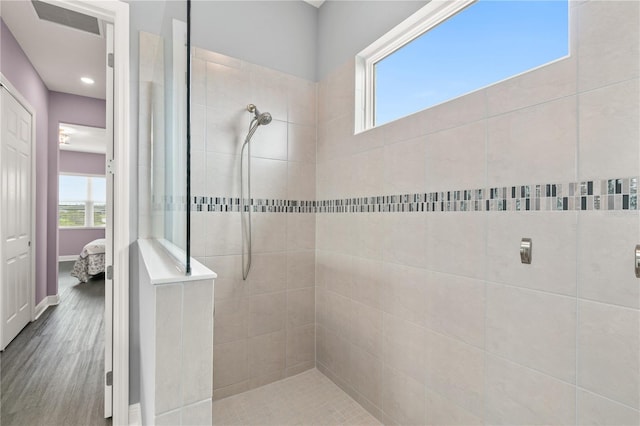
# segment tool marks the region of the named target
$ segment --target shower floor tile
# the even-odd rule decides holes
[[[316,369],[313,369],[298,375],[236,395],[215,401],[213,405],[213,425],[220,425],[381,425],[377,420],[329,379]]]

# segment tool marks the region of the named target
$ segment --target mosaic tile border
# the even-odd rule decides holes
[[[322,200],[252,199],[251,206],[253,212],[288,213],[362,213],[385,212],[456,212],[485,211],[541,211],[638,210],[638,177],[631,177],[563,183],[536,184],[434,192]],[[198,197],[193,197],[192,211],[225,212],[240,212],[240,198],[218,197]],[[244,207],[248,212],[249,206]]]

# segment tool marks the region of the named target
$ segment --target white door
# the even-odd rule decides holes
[[[1,351],[5,348],[29,322],[31,318],[31,309],[33,302],[30,297],[32,284],[31,269],[31,190],[32,115],[2,86],[1,93],[1,146],[0,156],[1,208],[0,212],[1,224],[1,248],[0,282]]]
[[[104,417],[112,417],[113,391],[112,381],[113,357],[113,289],[114,283],[113,276],[113,228],[114,224],[113,217],[114,208],[113,203],[113,175],[114,143],[113,130],[114,124],[113,103],[114,95],[113,91],[114,83],[113,63],[114,41],[112,24],[106,24],[107,53],[106,70],[106,121],[107,151],[106,156],[107,162],[106,185],[106,228],[105,237],[106,245],[105,249],[107,272],[105,276],[105,394]]]

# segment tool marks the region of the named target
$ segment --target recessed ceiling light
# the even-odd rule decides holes
[[[90,84],[88,85],[94,84],[94,80],[92,78],[86,77],[81,77],[81,81],[86,84]]]

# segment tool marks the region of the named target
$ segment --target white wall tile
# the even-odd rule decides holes
[[[465,276],[484,280],[486,265],[486,251],[485,246],[486,242],[487,214],[480,212],[458,212],[456,213],[431,213],[426,216],[427,231],[425,236],[427,245],[426,266],[431,270]],[[420,234],[415,234],[414,239],[421,238]]]
[[[578,87],[581,91],[640,76],[640,30],[638,24],[639,9],[640,5],[636,2],[618,1],[605,2],[593,1],[580,4],[578,12],[579,16],[578,35],[578,58],[580,66],[578,77]]]
[[[302,364],[315,363],[315,324],[310,324],[304,326],[286,330],[286,365],[288,369]]]
[[[400,372],[385,366],[383,374],[383,402],[382,406],[384,412],[394,424],[409,425],[416,425],[425,424],[425,387],[420,383]],[[385,420],[385,424],[389,423]]]
[[[454,189],[465,189],[484,188],[486,184],[486,122],[480,121],[470,124],[434,133],[427,136],[425,145],[426,171],[424,191],[448,191]]]
[[[383,312],[360,303],[352,303],[353,314],[352,317],[352,332],[351,343],[366,351],[370,354],[381,359],[383,352]]]
[[[182,361],[182,333],[183,327],[182,312],[182,284],[173,284],[169,285],[155,286],[155,311],[156,315],[155,322],[155,368],[155,413],[159,414],[181,407],[181,395],[183,387],[181,371]]]
[[[245,281],[246,290],[246,294],[251,295],[276,292],[285,290],[286,286],[286,271],[287,257],[285,252],[276,252],[274,253],[255,253],[252,257],[252,262],[250,271]]]
[[[401,265],[389,263],[384,263],[383,268],[383,274],[384,280],[383,289],[384,311],[411,322],[423,325],[426,323],[426,311],[425,307],[427,295],[427,290],[426,283],[428,279],[428,272],[424,269],[409,267]]]
[[[315,308],[314,287],[309,288],[290,290],[287,291],[287,328],[294,328],[314,323],[315,317]]]
[[[491,284],[487,284],[486,301],[486,347],[488,351],[526,366],[551,375],[567,382],[575,383],[575,369],[576,345],[575,341],[576,319],[576,302],[574,298]]]
[[[582,298],[636,308],[640,308],[640,287],[634,273],[632,257],[635,246],[639,242],[640,224],[636,212],[582,212],[578,218],[578,295]]]
[[[286,338],[284,330],[277,332],[249,338],[248,365],[250,378],[257,377],[272,372],[282,372],[285,367]]]
[[[287,161],[259,158],[253,158],[251,165],[251,193],[253,198],[264,198],[287,199]]]
[[[483,425],[482,418],[474,415],[460,406],[455,404],[448,399],[438,394],[427,389],[426,394],[426,420],[425,424],[429,426],[479,426]]]
[[[182,407],[182,425],[191,425],[193,426],[211,424],[213,419],[212,418],[213,411],[212,400],[208,399],[186,407]]]
[[[248,304],[246,298],[239,298],[235,299],[230,299],[216,300],[215,305],[214,340],[215,344],[220,344],[241,339],[246,339],[248,335]]]
[[[487,166],[489,186],[501,186],[511,184],[530,184],[540,182],[567,182],[575,180],[576,170],[576,100],[574,96],[507,113],[488,120],[488,137]]]
[[[383,172],[384,180],[383,190],[385,194],[400,194],[418,192],[423,190],[425,181],[426,147],[424,138],[418,138],[387,145],[383,148],[384,164]]]
[[[288,125],[286,121],[281,121],[274,119],[267,125],[260,125],[255,132],[251,139],[251,156],[255,158],[263,158],[279,160],[287,160],[288,156]]]
[[[427,247],[432,239],[427,239],[427,219],[424,214],[416,213],[386,213],[382,220],[383,238],[382,242],[383,246],[383,261],[418,267],[424,267],[427,263]]]
[[[286,248],[289,250],[314,250],[316,247],[316,215],[311,213],[307,214],[286,214]]]
[[[427,387],[453,402],[469,411],[477,416],[482,416],[484,399],[484,371],[485,353],[481,350],[451,338],[432,332],[426,332],[426,381]]]
[[[351,384],[356,391],[361,394],[376,407],[382,407],[383,364],[381,360],[368,352],[353,345],[350,352],[351,360]]]
[[[485,422],[494,425],[564,425],[575,424],[576,403],[575,398],[576,394],[575,387],[548,376],[487,354],[486,371],[486,407]]]
[[[315,125],[304,125],[289,123],[288,126],[288,160],[293,161],[308,162],[315,163],[316,159],[316,129]]]
[[[218,389],[243,382],[248,379],[248,343],[246,339],[243,339],[218,345],[214,345],[213,357],[214,361],[213,382],[214,389]]]
[[[313,287],[315,283],[315,250],[304,250],[302,251],[288,251],[287,254],[286,279],[288,289],[308,287]]]
[[[486,88],[488,115],[491,116],[571,95],[576,93],[577,62],[575,56],[571,56],[530,71],[497,84]]]
[[[578,425],[601,426],[609,425],[632,426],[640,424],[640,412],[601,396],[579,389],[578,392]]]
[[[273,293],[260,295],[249,298],[249,330],[248,328],[249,337],[252,337],[263,334],[276,332],[284,329],[286,312],[286,292]]]
[[[638,98],[640,86],[638,78],[632,80],[580,94],[579,99],[579,141],[578,145],[579,165],[578,169],[580,179],[591,179],[595,178],[637,176],[640,172],[640,149],[637,142],[640,137],[640,105]]]
[[[315,200],[316,178],[316,167],[314,163],[290,162],[288,163],[287,194],[287,198],[291,200]]]
[[[415,324],[385,313],[383,321],[384,326],[383,337],[384,341],[383,352],[383,357],[385,365],[393,368],[407,375],[417,382],[424,385],[426,378],[425,372],[427,367],[427,344],[428,344],[426,332],[423,328]]]
[[[576,246],[578,213],[574,212],[489,212],[488,217],[487,250],[487,279],[491,281],[567,295],[576,295]],[[532,238],[532,264],[522,264],[519,251],[522,238]]]
[[[640,312],[636,310],[598,303],[585,301],[579,301],[578,352],[578,383],[581,387],[625,404],[636,409],[640,408]]]
[[[210,400],[212,396],[213,385],[212,381],[213,373],[213,347],[214,325],[213,311],[214,297],[214,285],[213,280],[205,280],[185,283],[183,289],[184,296],[183,301],[184,307],[182,324],[182,373],[183,389],[182,393],[183,405],[205,400]],[[185,421],[183,412],[183,424],[189,424]]]
[[[433,330],[456,338],[469,344],[479,347],[484,347],[485,335],[485,285],[483,281],[476,280],[454,275],[430,272],[425,283],[425,291],[424,308],[426,316],[425,323],[427,327]]]

